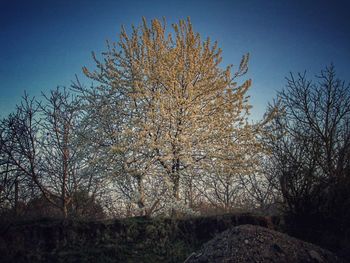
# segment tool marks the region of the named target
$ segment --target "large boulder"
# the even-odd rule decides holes
[[[317,246],[297,239],[276,231],[259,226],[247,225],[241,225],[227,230],[218,235],[207,243],[205,243],[200,251],[193,253],[186,259],[185,263],[203,263],[207,262],[214,263],[224,262],[241,263],[301,263],[337,263],[344,262],[334,254]]]

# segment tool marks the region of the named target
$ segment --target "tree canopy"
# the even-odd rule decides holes
[[[102,54],[102,61],[93,54],[97,69],[91,71],[84,67],[84,74],[96,83],[90,88],[85,88],[77,83],[76,88],[86,102],[87,127],[91,130],[90,138],[100,138],[98,146],[109,147],[109,158],[116,163],[114,173],[118,177],[129,176],[136,181],[137,187],[134,192],[138,197],[138,205],[144,208],[146,200],[145,184],[149,184],[148,179],[160,175],[166,191],[176,201],[182,201],[181,184],[185,184],[188,172],[202,176],[217,173],[207,166],[210,162],[221,168],[223,173],[237,176],[245,173],[254,167],[254,156],[259,150],[259,144],[256,139],[257,129],[247,121],[250,107],[246,93],[251,85],[251,79],[238,84],[236,80],[248,71],[249,54],[244,55],[238,67],[233,69],[232,65],[222,68],[221,49],[208,38],[204,42],[198,33],[194,32],[190,19],[172,25],[172,32],[168,34],[165,21],[152,20],[150,26],[144,18],[142,25],[138,27],[133,26],[129,35],[123,27],[118,43],[108,43],[108,50]],[[152,197],[149,206],[159,201],[159,197]]]

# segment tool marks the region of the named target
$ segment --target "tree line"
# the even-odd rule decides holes
[[[286,80],[286,86],[270,105],[262,121],[253,122],[248,119],[251,107],[247,93],[251,85],[251,79],[240,81],[248,70],[249,54],[244,55],[238,66],[222,67],[221,49],[209,39],[204,40],[195,32],[189,19],[172,25],[170,33],[165,21],[153,20],[149,25],[145,19],[139,27],[133,26],[129,35],[123,27],[118,42],[107,44],[107,49],[99,58],[93,53],[96,69],[90,70],[84,67],[83,72],[92,82],[91,86],[86,86],[76,79],[70,89],[58,88],[38,100],[26,94],[15,112],[0,121],[0,207],[3,212],[26,216],[31,215],[92,218],[163,215],[174,217],[187,214],[202,214],[257,210],[265,212],[282,211],[292,215],[337,218],[339,224],[345,224],[349,218],[350,196],[347,191],[350,185],[350,86],[337,78],[333,66],[328,67],[314,80],[309,80],[305,74],[292,74]]]

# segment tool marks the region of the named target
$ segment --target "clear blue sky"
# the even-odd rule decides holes
[[[82,77],[81,68],[85,65],[92,69],[91,51],[102,52],[105,48],[105,39],[116,40],[121,25],[140,24],[142,15],[149,19],[166,17],[169,25],[190,15],[195,30],[204,38],[208,36],[219,42],[219,46],[223,49],[224,65],[231,64],[237,65],[242,55],[249,51],[251,55],[250,68],[247,76],[253,80],[253,86],[250,92],[254,117],[261,117],[266,105],[285,84],[284,78],[291,71],[295,72],[307,70],[311,76],[333,61],[341,78],[349,80],[350,58],[350,1],[300,1],[268,0],[214,1],[168,1],[136,0],[122,1],[26,0],[0,0],[0,116],[4,116],[13,110],[23,94],[25,89],[30,95],[39,96],[41,91],[45,92],[59,85],[69,86],[75,74]],[[87,79],[81,78],[86,83]]]

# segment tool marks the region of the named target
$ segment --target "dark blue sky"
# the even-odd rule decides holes
[[[333,62],[340,77],[349,81],[350,55],[350,2],[344,1],[285,1],[281,0],[231,1],[154,1],[150,0],[122,1],[26,0],[0,0],[0,116],[4,116],[14,109],[25,89],[31,95],[39,96],[41,91],[47,91],[59,85],[69,86],[75,74],[82,78],[81,68],[85,65],[92,69],[91,51],[102,52],[105,48],[105,39],[116,40],[121,25],[140,24],[142,15],[149,19],[166,17],[169,25],[190,15],[195,30],[201,33],[203,39],[208,36],[219,42],[219,46],[223,49],[224,65],[231,64],[237,65],[242,55],[249,51],[251,55],[248,77],[252,78],[253,86],[250,92],[254,117],[261,117],[266,105],[285,84],[284,78],[291,71],[295,72],[307,70],[311,76],[317,73],[325,66]]]

